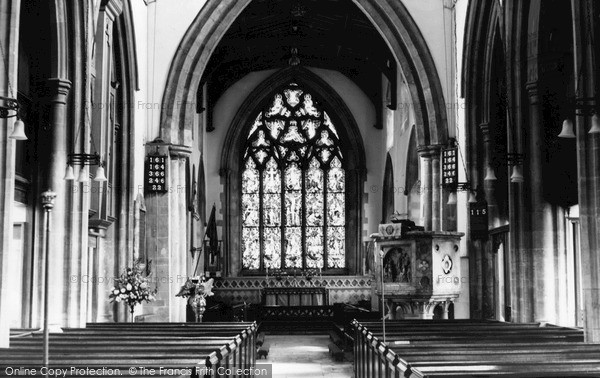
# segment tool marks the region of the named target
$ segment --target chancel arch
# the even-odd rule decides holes
[[[417,138],[419,146],[445,144],[447,137],[447,116],[441,84],[432,56],[418,27],[408,11],[402,3],[395,0],[376,1],[372,0],[353,0],[354,4],[372,21],[391,50],[394,58],[405,76],[415,109],[415,119],[417,126]],[[192,144],[195,113],[203,106],[198,99],[199,88],[208,63],[219,42],[231,26],[252,0],[226,0],[209,4],[204,6],[184,36],[172,62],[163,99],[163,110],[160,122],[160,138],[168,143],[188,146]]]

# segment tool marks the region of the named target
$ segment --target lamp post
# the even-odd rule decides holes
[[[384,270],[384,262],[383,262],[385,254],[383,250],[380,250],[379,252],[381,264],[381,287],[382,309],[382,322],[383,338],[384,344],[386,341],[386,310],[385,297]]]
[[[48,326],[49,298],[49,263],[50,241],[50,224],[51,226],[50,214],[54,206],[54,201],[57,194],[49,190],[41,194],[42,203],[44,210],[44,250],[43,254],[44,258],[44,301],[43,305],[44,319],[43,350],[43,365],[48,368],[49,362],[49,330]]]

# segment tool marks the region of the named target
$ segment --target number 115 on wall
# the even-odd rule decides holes
[[[479,208],[475,209],[471,209],[470,211],[470,215],[474,216],[487,215],[487,209],[485,208]]]

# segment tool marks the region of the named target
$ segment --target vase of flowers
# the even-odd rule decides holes
[[[198,277],[188,278],[185,283],[181,288],[179,293],[175,296],[186,298],[188,299],[188,303],[192,309],[195,315],[195,321],[198,323],[202,322],[202,318],[206,308],[206,297],[214,295],[212,291],[213,283],[213,279],[206,280],[205,276],[202,275]]]
[[[115,285],[111,288],[109,296],[111,303],[124,303],[128,306],[132,319],[135,306],[143,302],[150,302],[155,300],[157,289],[151,290],[148,282],[148,278],[143,275],[145,270],[140,261],[136,261],[133,266],[125,269],[121,275],[116,281]]]

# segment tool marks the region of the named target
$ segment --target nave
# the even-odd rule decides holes
[[[0,357],[1,376],[47,374],[41,368],[45,365],[62,376],[79,377],[98,376],[221,377],[245,376],[283,378],[310,377],[338,378],[349,377],[381,378],[386,377],[430,378],[441,377],[600,377],[600,344],[583,343],[583,330],[538,323],[510,323],[494,321],[459,320],[402,320],[381,322],[355,320],[345,326],[331,321],[329,337],[307,327],[301,335],[291,324],[294,334],[282,334],[281,328],[273,334],[266,329],[259,333],[258,323],[228,322],[196,324],[192,323],[89,323],[86,328],[66,329],[50,335],[49,361],[41,361],[43,340],[38,330],[12,330],[11,345]],[[336,351],[349,352],[338,356]]]
[[[600,0],[0,0],[0,199],[0,319],[0,375],[14,373],[13,367],[49,364],[186,367],[249,367],[273,361],[276,374],[373,377],[598,376],[600,332],[600,97],[600,43]],[[206,376],[231,375],[216,371],[200,374]],[[143,369],[135,375],[161,376]],[[74,376],[92,375],[92,371],[75,371]],[[44,330],[51,332],[49,345],[42,336]]]
[[[350,361],[339,361],[334,359],[328,351],[328,345],[331,341],[327,335],[268,335],[264,338],[270,345],[270,353],[267,359],[261,360],[257,360],[259,364],[264,363],[273,364],[273,378],[303,378],[307,377],[340,378],[350,377],[354,376],[352,364]]]

